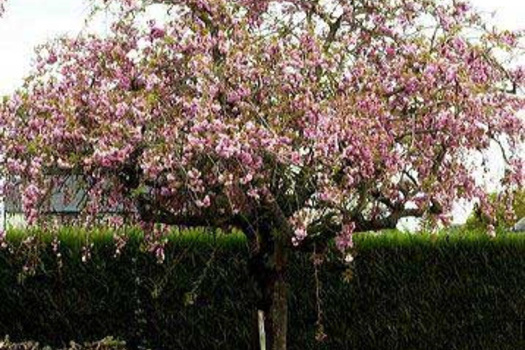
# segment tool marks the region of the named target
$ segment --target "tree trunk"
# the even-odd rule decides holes
[[[275,283],[273,290],[273,299],[271,304],[269,318],[268,316],[265,320],[267,330],[267,341],[269,350],[286,350],[287,346],[287,331],[288,317],[287,289],[288,287],[285,280],[279,278]]]
[[[286,350],[287,346],[288,303],[288,287],[286,279],[286,266],[287,262],[286,245],[278,238],[265,248],[271,247],[271,256],[263,254],[270,252],[264,248],[254,260],[258,266],[254,276],[258,283],[262,296],[258,306],[258,309],[264,312],[264,330],[266,337],[266,348],[269,350]]]

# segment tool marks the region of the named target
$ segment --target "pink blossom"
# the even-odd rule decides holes
[[[355,223],[344,224],[342,230],[338,235],[335,240],[336,246],[341,252],[344,252],[354,247],[353,238],[353,233],[355,229]]]

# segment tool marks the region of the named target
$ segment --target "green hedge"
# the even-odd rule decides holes
[[[0,334],[9,334],[12,341],[35,340],[45,344],[61,345],[73,340],[80,342],[94,341],[109,335],[125,340],[133,348],[141,346],[158,349],[252,349],[256,330],[253,308],[256,292],[247,271],[247,247],[241,236],[176,235],[169,241],[165,264],[158,264],[152,255],[140,250],[140,235],[133,235],[123,253],[115,259],[113,242],[102,233],[96,235],[91,261],[82,263],[79,252],[80,240],[68,233],[61,239],[62,267],[56,260],[49,244],[42,246],[40,254],[32,254],[36,268],[35,276],[20,275],[25,258],[20,250],[0,251]],[[322,265],[319,270],[325,341],[315,341],[317,316],[313,267],[310,255],[297,253],[292,258],[288,277],[291,285],[289,349],[516,349],[525,348],[525,236],[502,235],[492,240],[482,234],[442,234],[437,236],[388,233],[383,235],[360,235],[356,240],[358,254],[350,270],[333,260]],[[21,235],[12,233],[10,239],[19,242]]]

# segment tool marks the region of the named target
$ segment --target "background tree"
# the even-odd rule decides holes
[[[525,218],[525,189],[523,189],[515,191],[510,199],[504,193],[503,195],[495,193],[490,194],[488,198],[492,209],[489,213],[483,212],[481,207],[476,206],[465,224],[468,229],[486,229],[487,226],[493,224],[497,224],[500,229],[511,230],[520,219]],[[512,201],[510,203],[506,202],[510,200]],[[512,207],[512,211],[508,209]]]
[[[91,224],[100,214],[117,208],[132,214],[134,221],[143,224],[157,254],[163,255],[156,223],[189,227],[238,228],[247,236],[252,254],[251,266],[262,295],[258,308],[266,313],[266,327],[270,349],[286,349],[286,256],[292,245],[323,248],[331,238],[349,261],[354,232],[394,228],[401,218],[411,216],[446,221],[454,199],[479,199],[483,208],[488,208],[483,188],[476,180],[469,154],[487,149],[493,139],[506,145],[507,172],[502,184],[508,191],[524,185],[524,155],[516,152],[525,135],[524,121],[517,115],[525,101],[516,93],[524,83],[525,70],[506,65],[501,58],[516,55],[521,34],[487,27],[465,1],[393,0],[286,1],[220,0],[162,1],[170,18],[163,24],[141,21],[151,2],[123,0],[103,3],[113,10],[116,19],[108,36],[87,35],[60,39],[40,48],[33,71],[22,88],[3,104],[1,112],[2,148],[5,175],[22,181],[24,210],[30,224],[42,222],[53,188],[59,185],[61,174],[75,174],[86,191],[82,220]]]

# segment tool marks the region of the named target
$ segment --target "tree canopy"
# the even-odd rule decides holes
[[[524,69],[504,66],[497,50],[515,54],[522,34],[487,27],[479,15],[464,1],[393,0],[319,1],[191,1],[163,1],[170,18],[161,24],[140,25],[139,16],[150,2],[131,1],[105,2],[117,16],[109,36],[84,35],[56,40],[40,49],[35,67],[25,84],[2,108],[2,151],[5,155],[5,172],[23,179],[24,207],[31,222],[37,219],[53,181],[45,174],[64,172],[82,175],[88,192],[84,208],[90,217],[111,206],[123,205],[142,222],[161,222],[172,225],[256,228],[258,217],[272,216],[297,244],[308,236],[336,235],[342,250],[350,244],[350,232],[394,227],[401,217],[427,215],[444,219],[455,199],[484,198],[483,188],[476,182],[468,157],[471,152],[486,149],[492,140],[505,143],[512,151],[525,136],[523,120],[518,115],[525,101],[514,92],[523,85]],[[523,155],[508,155],[508,171],[503,183],[508,187],[523,184]]]

